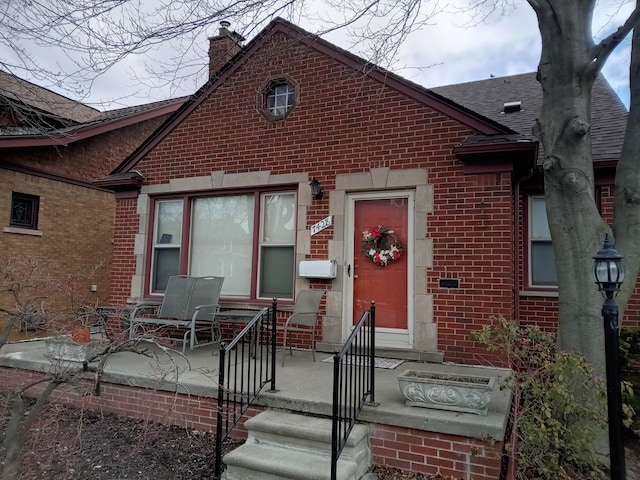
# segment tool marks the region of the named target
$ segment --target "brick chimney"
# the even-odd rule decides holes
[[[245,40],[239,33],[229,31],[230,22],[226,21],[220,21],[219,36],[209,37],[209,78],[211,79],[220,69],[224,65],[237,53],[242,49],[241,43]]]

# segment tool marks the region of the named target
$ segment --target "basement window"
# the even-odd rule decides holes
[[[19,228],[36,230],[38,222],[39,198],[40,197],[32,195],[15,192],[13,192],[12,197],[10,221],[10,226]]]

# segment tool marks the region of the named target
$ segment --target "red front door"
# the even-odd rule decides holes
[[[374,299],[376,307],[376,329],[394,329],[407,331],[408,327],[408,310],[407,306],[408,282],[407,256],[408,240],[408,199],[401,197],[369,199],[355,200],[354,209],[353,293],[353,323],[357,322],[363,312],[370,307],[370,302]],[[383,266],[377,265],[367,258],[362,250],[363,242],[363,232],[378,225],[392,229],[398,237],[403,247],[400,258]]]

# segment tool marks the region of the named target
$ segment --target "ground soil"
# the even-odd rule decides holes
[[[32,430],[22,458],[20,480],[121,480],[125,479],[146,480],[207,480],[213,478],[213,470],[215,438],[213,433],[197,431],[178,427],[170,427],[105,413],[52,404],[47,407],[46,414],[40,416],[38,423]],[[379,480],[458,480],[451,477],[437,475],[429,476],[401,471],[390,467],[377,466],[373,469]],[[626,458],[628,470],[627,480],[640,480],[640,438],[632,435],[626,441],[627,453]],[[228,451],[238,446],[242,442],[232,441],[226,443],[224,450]],[[0,415],[0,432],[6,432],[6,415]],[[0,445],[0,458],[4,459],[5,453],[4,446]]]

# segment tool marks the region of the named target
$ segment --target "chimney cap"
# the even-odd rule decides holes
[[[222,20],[221,22],[220,20],[220,27],[225,29],[229,27],[230,27],[231,23],[230,22],[226,20]]]

